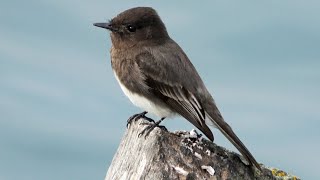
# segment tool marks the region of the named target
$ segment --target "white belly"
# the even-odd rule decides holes
[[[120,81],[116,74],[117,73],[114,73],[117,80],[121,88],[124,93],[130,100],[134,105],[142,109],[159,117],[160,118],[165,117],[169,117],[174,115],[176,113],[173,113],[170,109],[160,106],[158,106],[151,101],[146,98],[135,93],[130,92]]]

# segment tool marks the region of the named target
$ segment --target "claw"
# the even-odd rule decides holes
[[[145,115],[147,114],[147,111],[144,111],[144,112],[137,114],[136,114],[132,116],[127,120],[127,126],[126,124],[127,129],[128,127],[132,122],[133,121],[135,121],[141,118],[144,118],[148,120],[148,119],[152,119],[151,118],[147,118]]]
[[[146,116],[143,117],[143,118],[151,123],[151,122],[154,123],[156,122],[152,119]],[[148,123],[141,123],[142,125],[146,124],[150,124]]]
[[[161,118],[160,120],[155,122],[153,120],[154,124],[148,124],[146,128],[145,126],[145,130],[144,128],[138,135],[138,137],[143,136],[141,135],[145,134],[144,137],[146,138],[151,132],[155,127],[165,128],[166,131],[167,129],[163,126],[158,125],[166,118]]]

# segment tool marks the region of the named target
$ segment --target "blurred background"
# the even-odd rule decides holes
[[[320,22],[320,1],[281,1],[273,0],[265,2],[243,1],[169,2],[171,3],[146,1],[126,2],[101,0],[93,1],[50,0],[44,1],[35,0],[23,1],[0,1],[0,180],[69,179],[103,179],[125,130],[127,117],[142,111],[133,106],[120,90],[111,70],[109,50],[111,45],[108,31],[94,27],[91,23],[107,21],[122,11],[135,6],[151,6],[156,9],[166,25],[170,35],[185,51],[199,72],[208,88],[213,95],[224,117],[247,146],[258,161],[272,167],[278,167],[303,179],[319,179],[318,166],[320,159],[319,155],[320,121]],[[163,124],[170,130],[190,130],[194,127],[181,118],[165,120]],[[215,143],[233,150],[236,149],[214,128]]]

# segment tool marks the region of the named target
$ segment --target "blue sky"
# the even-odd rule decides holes
[[[130,103],[122,93],[113,75],[110,65],[109,50],[111,46],[108,33],[91,25],[95,22],[106,21],[125,9],[137,6],[151,6],[155,8],[164,21],[171,36],[185,51],[199,72],[216,101],[225,118],[259,161],[269,166],[278,167],[306,179],[316,179],[320,178],[317,168],[320,159],[317,154],[320,150],[319,140],[320,136],[320,95],[320,44],[319,1],[268,1],[264,2],[242,1],[208,1],[200,3],[194,2],[169,2],[171,3],[140,1],[135,2],[101,1],[78,2],[69,0],[25,1],[0,1],[0,100],[0,179],[8,180],[21,179],[103,179],[124,131],[127,118],[133,114],[141,111]],[[180,117],[163,122],[171,130],[190,130],[194,127]],[[213,129],[216,143],[234,149],[218,130]]]

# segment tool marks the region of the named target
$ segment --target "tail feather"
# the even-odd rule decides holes
[[[239,151],[248,161],[249,163],[254,165],[255,167],[261,171],[261,167],[255,159],[250,152],[245,146],[242,142],[237,136],[231,128],[224,120],[215,104],[212,102],[213,103],[209,103],[205,104],[205,109],[207,113],[208,117],[212,122],[223,134]]]

